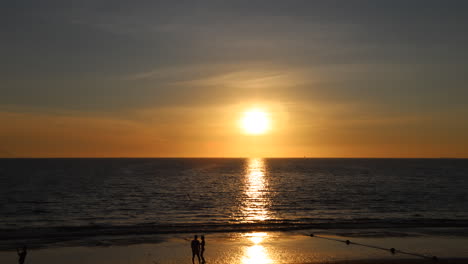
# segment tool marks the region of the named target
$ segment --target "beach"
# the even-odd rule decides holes
[[[215,264],[272,264],[289,263],[293,264],[332,263],[368,264],[413,263],[468,263],[467,236],[433,236],[427,235],[398,237],[394,236],[385,237],[379,236],[357,237],[333,235],[341,230],[305,230],[295,232],[238,232],[205,234],[206,240],[206,250],[205,255],[206,263]],[[193,234],[184,233],[149,236],[141,239],[141,243],[135,243],[135,239],[128,240],[124,237],[94,237],[95,245],[74,241],[58,243],[45,248],[33,248],[28,251],[26,263],[43,264],[67,263],[74,264],[160,264],[191,263],[190,242],[193,238]],[[0,263],[15,263],[17,258],[15,250],[5,250],[0,252]],[[388,248],[395,248],[398,252],[393,254],[389,251],[358,245],[352,243]],[[428,258],[399,253],[398,251],[424,255]],[[350,240],[352,244],[348,244],[329,239]],[[439,260],[433,260],[429,256],[437,256]],[[309,237],[312,232],[318,237]]]

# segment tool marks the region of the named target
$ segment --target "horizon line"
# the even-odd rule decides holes
[[[136,156],[132,157],[120,156],[122,157],[114,156],[108,156],[110,157],[102,156],[67,156],[61,157],[55,156],[43,157],[26,156],[22,157],[0,157],[0,159],[159,159],[223,159],[248,159],[253,158],[276,159],[468,159],[468,157],[338,157],[340,156],[335,157],[299,156],[270,157],[253,157],[231,156],[221,157],[199,156],[166,156],[168,157],[160,156]]]

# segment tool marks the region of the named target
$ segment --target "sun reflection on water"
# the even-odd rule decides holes
[[[269,235],[266,233],[249,233],[244,235],[246,237],[253,243],[253,245],[245,248],[244,255],[241,260],[241,264],[270,264],[274,262],[269,256],[268,252],[265,247],[259,244]]]
[[[243,216],[242,220],[246,222],[253,222],[269,220],[270,218],[270,214],[269,207],[271,202],[268,193],[268,182],[266,178],[266,168],[264,159],[260,158],[253,158],[248,160],[245,175],[245,200],[243,201],[242,214]],[[261,243],[268,237],[268,233],[258,232],[254,233],[249,233],[242,235],[252,243],[252,245],[244,248],[244,254],[241,259],[241,264],[269,264],[274,263],[269,255],[268,251]]]
[[[244,235],[246,237],[255,244],[258,244],[264,240],[268,235],[267,233],[261,232],[258,232],[254,233],[248,233]]]
[[[248,222],[260,221],[264,221],[269,219],[269,212],[268,207],[270,200],[268,196],[267,197],[268,185],[265,176],[266,168],[264,159],[258,158],[253,158],[248,161],[246,169],[245,182],[246,194],[247,198],[244,203],[243,214],[245,216],[244,220]]]

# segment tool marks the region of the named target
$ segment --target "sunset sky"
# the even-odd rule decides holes
[[[29,1],[2,1],[0,12],[0,157],[304,157],[468,157],[468,1],[273,1],[120,1],[66,1],[33,0]],[[243,114],[250,109],[261,109],[269,118],[269,129],[262,134],[246,134],[241,125]]]

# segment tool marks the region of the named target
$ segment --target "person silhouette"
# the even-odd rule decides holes
[[[26,256],[27,254],[27,250],[26,246],[23,246],[22,252],[18,247],[17,250],[18,258],[18,262],[19,264],[23,264],[25,261]]]
[[[202,263],[205,263],[204,255],[205,247],[205,239],[204,235],[201,235],[200,253],[202,261]]]
[[[200,256],[200,242],[197,235],[194,235],[194,239],[191,241],[192,257],[192,264],[194,264],[194,259],[196,255],[198,258],[198,263],[201,263]]]

